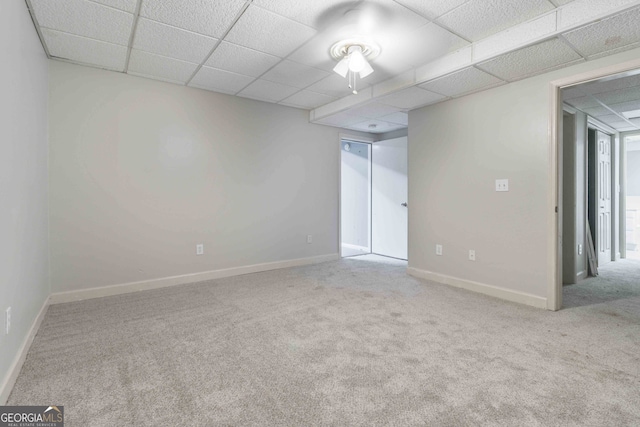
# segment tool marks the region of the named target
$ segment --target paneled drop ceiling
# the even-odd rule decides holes
[[[615,77],[587,83],[563,89],[563,102],[595,118],[620,132],[640,130],[640,73],[616,78]]]
[[[249,0],[26,0],[47,53],[52,58],[197,88],[310,110],[310,120],[316,123],[375,133],[392,131],[407,127],[407,111],[412,109],[494,87],[554,69],[640,46],[640,0],[620,0]],[[331,44],[354,35],[354,30],[367,35],[381,44],[382,52],[371,64],[376,71],[359,83],[359,95],[352,95],[345,79],[332,72],[335,61],[328,55]],[[366,28],[353,21],[352,9],[368,16]]]

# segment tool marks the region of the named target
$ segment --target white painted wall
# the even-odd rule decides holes
[[[54,293],[272,262],[338,253],[338,207],[339,129],[309,123],[306,111],[53,61],[50,68],[50,198],[52,289]],[[196,257],[195,251],[197,243],[205,244],[205,255]],[[313,244],[306,243],[307,234],[313,235]]]
[[[533,297],[539,307],[546,297],[553,268],[548,262],[555,237],[549,234],[552,208],[551,198],[550,137],[550,81],[638,58],[639,49],[629,51],[555,71],[468,96],[412,111],[409,115],[409,267],[451,278],[496,287],[511,293]],[[496,178],[509,178],[510,192],[495,193]],[[444,256],[435,256],[435,243],[444,244]],[[476,249],[476,262],[468,261],[468,249]]]
[[[23,0],[5,0],[0,3],[0,54],[2,61],[0,68],[0,144],[2,148],[0,158],[0,392],[0,404],[4,404],[6,385],[12,367],[18,357],[32,325],[49,294],[47,171],[47,124],[48,62]],[[12,318],[10,335],[5,335],[5,309],[12,306]]]
[[[343,245],[355,246],[367,252],[371,250],[370,242],[371,228],[370,222],[371,212],[371,144],[348,141],[342,141],[341,146],[341,239]],[[350,151],[343,149],[349,143]]]

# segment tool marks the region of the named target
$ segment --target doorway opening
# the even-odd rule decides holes
[[[340,216],[341,256],[347,257],[367,254],[371,254],[371,169],[371,143],[342,139],[341,144],[341,209]]]
[[[640,247],[637,259],[633,259],[640,236],[636,221],[640,212],[640,171],[635,178],[635,170],[640,167],[640,69],[630,69],[621,73],[604,76],[595,75],[581,82],[569,81],[570,84],[553,84],[558,90],[559,112],[557,124],[558,152],[558,173],[557,204],[559,212],[558,221],[556,293],[550,292],[550,309],[587,305],[625,298],[640,296]],[[637,190],[632,185],[637,185],[638,199],[631,194]],[[635,151],[638,155],[636,167]]]
[[[407,136],[403,137],[367,142],[343,137],[340,142],[341,155],[340,210],[340,249],[342,258],[369,254],[407,261],[408,255],[408,217]]]

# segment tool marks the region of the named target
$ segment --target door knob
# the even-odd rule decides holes
[[[408,205],[406,202],[404,203],[402,203],[401,206],[407,207]]]

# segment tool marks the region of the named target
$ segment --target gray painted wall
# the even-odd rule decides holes
[[[586,277],[587,269],[586,229],[587,207],[586,169],[587,141],[587,117],[585,113],[578,111],[574,114],[569,115],[565,114],[565,121],[563,129],[563,252],[563,284],[573,284]],[[579,250],[580,244],[582,248],[582,254]]]
[[[49,294],[47,171],[47,122],[48,62],[24,2],[19,0],[0,1],[0,51],[3,61],[0,71],[0,143],[2,147],[0,158],[0,375],[0,392],[7,380],[10,369],[16,359],[32,325]],[[12,306],[12,318],[10,334],[5,336],[5,309]],[[0,398],[0,405],[5,403]]]
[[[549,233],[554,204],[551,199],[551,182],[549,124],[550,118],[550,81],[638,58],[639,49],[622,53],[572,66],[489,90],[412,111],[409,115],[409,246],[409,267],[545,298],[552,278],[553,266],[549,261],[555,237]],[[504,193],[494,192],[497,178],[509,178],[511,191]],[[444,256],[436,256],[434,246],[439,243],[444,246]],[[468,261],[468,249],[476,249],[476,262]]]
[[[568,284],[576,283],[576,276],[575,267],[578,254],[578,243],[576,237],[576,221],[578,213],[577,198],[577,194],[578,190],[577,186],[581,179],[577,176],[576,127],[576,119],[574,115],[566,112],[563,115],[563,140],[562,138],[563,156],[563,203],[562,207],[563,223],[562,227],[563,257],[563,283]]]
[[[338,253],[338,207],[339,129],[309,123],[307,111],[59,62],[52,62],[50,73],[50,170],[52,291],[56,292],[83,289],[272,262]],[[205,244],[205,255],[196,257],[194,250],[199,242]],[[313,234],[313,244],[306,244],[306,234]]]

